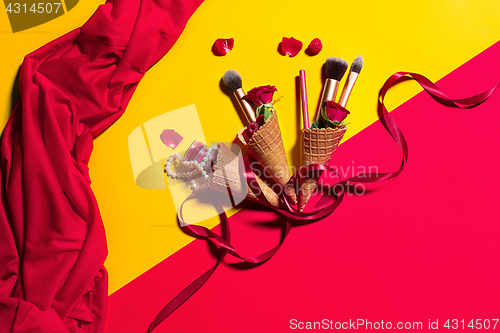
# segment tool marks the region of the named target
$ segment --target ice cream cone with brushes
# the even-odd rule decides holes
[[[277,114],[274,108],[273,93],[278,90],[273,86],[263,86],[254,88],[248,92],[243,99],[256,107],[256,121],[252,122],[238,133],[238,137],[249,152],[280,187],[291,204],[295,205],[297,201],[295,190],[292,184],[288,183],[290,179],[290,171],[284,147]]]
[[[290,178],[290,174],[281,136],[281,133],[273,107],[273,94],[277,89],[270,86],[254,88],[245,95],[241,95],[243,91],[242,86],[242,79],[239,73],[233,70],[227,70],[223,77],[223,81],[234,93],[239,92],[237,99],[238,107],[244,108],[245,120],[248,126],[241,130],[238,136],[240,140],[247,148],[249,152],[261,165],[264,169],[282,188],[286,188],[285,192],[290,200],[293,204],[297,203],[295,191],[292,186],[286,186]],[[271,205],[276,201],[273,194],[269,193],[270,188],[260,177],[256,177],[260,187],[268,200],[272,199]],[[257,118],[251,104],[257,105]],[[259,131],[252,140],[252,135]]]
[[[329,80],[335,83],[335,89],[329,89],[334,93],[329,95],[326,92],[330,90],[324,88],[319,108],[315,118],[316,120],[309,129],[308,125],[309,123],[307,112],[303,111],[303,116],[304,128],[301,133],[300,144],[301,142],[301,166],[305,166],[313,164],[328,164],[337,148],[347,129],[344,120],[349,113],[345,108],[346,104],[355,82],[363,64],[363,57],[357,57],[352,65],[348,80],[345,86],[339,103],[334,102],[339,81],[342,79],[347,68],[347,62],[341,58],[327,58],[326,66],[327,78],[326,87]],[[303,178],[299,188],[298,199],[298,207],[300,211],[303,211],[310,197],[316,188],[319,175],[309,175]],[[305,91],[305,74],[301,73],[301,93],[302,107],[307,109],[307,99]]]

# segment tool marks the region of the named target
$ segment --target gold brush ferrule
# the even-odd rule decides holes
[[[342,92],[339,100],[339,104],[344,107],[345,107],[351,94],[359,73],[353,72],[351,71],[348,76]]]
[[[250,104],[242,98],[246,95],[245,94],[244,92],[241,88],[234,91],[234,95],[238,102],[239,106],[240,106],[247,121],[247,125],[252,122],[256,120],[254,111]]]
[[[320,118],[321,111],[327,100],[328,101],[335,101],[339,85],[339,82],[333,79],[327,78],[324,85],[322,94],[319,106],[316,115],[315,121],[319,120]]]

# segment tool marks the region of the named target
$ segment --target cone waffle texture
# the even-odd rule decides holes
[[[219,151],[216,162],[213,167],[213,175],[211,179],[211,187],[214,189],[225,193],[230,191],[233,196],[246,197],[254,201],[258,201],[257,197],[248,186],[243,176],[240,171],[239,159],[237,157],[228,147],[223,144],[219,144]],[[280,201],[278,195],[265,183],[260,178],[256,176],[257,181],[264,195],[272,206],[276,207],[280,207]]]
[[[344,125],[344,127],[315,129],[303,129],[301,135],[301,166],[306,166],[312,164],[328,164],[339,144],[347,129]],[[299,210],[302,211],[307,203],[316,186],[318,179],[314,177],[304,179],[299,190],[298,203]]]
[[[285,186],[288,182],[290,178],[290,172],[288,163],[285,152],[277,116],[274,112],[261,127],[252,136],[248,143],[244,140],[242,133],[244,130],[243,128],[238,134],[239,139],[247,148],[249,152],[264,168],[267,173],[272,177],[275,182],[285,189],[285,194],[292,204],[296,205],[297,201],[295,190],[292,186]]]

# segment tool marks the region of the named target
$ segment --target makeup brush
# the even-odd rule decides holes
[[[347,61],[343,59],[336,57],[329,57],[326,61],[326,74],[327,78],[324,85],[319,106],[316,115],[316,121],[320,118],[321,110],[327,100],[335,101],[336,95],[338,90],[339,84],[347,69],[348,65]]]
[[[248,124],[256,120],[254,111],[250,104],[247,101],[243,100],[245,93],[242,88],[242,79],[239,73],[234,70],[229,70],[224,73],[223,79],[224,83],[232,90],[235,97],[244,114]]]
[[[361,56],[357,56],[351,65],[350,72],[347,78],[345,83],[339,100],[339,104],[344,107],[345,107],[352,92],[354,85],[361,70],[363,66],[363,59]]]
[[[308,106],[307,91],[306,84],[305,71],[300,69],[299,73],[300,81],[301,99],[302,103],[302,107],[303,125],[305,129],[309,129],[310,127],[309,119]]]

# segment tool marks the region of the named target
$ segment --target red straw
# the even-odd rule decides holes
[[[305,70],[301,70],[299,71],[300,81],[301,94],[302,110],[304,129],[309,129],[310,127],[308,109],[307,93],[306,86]]]

